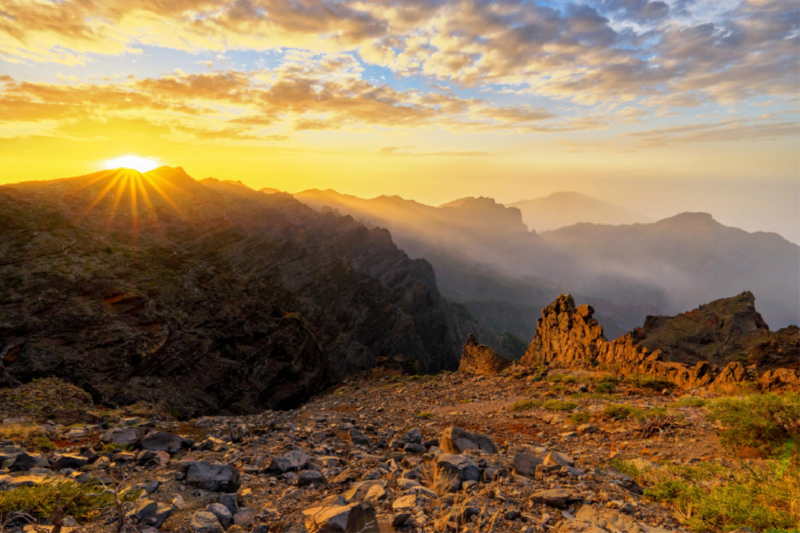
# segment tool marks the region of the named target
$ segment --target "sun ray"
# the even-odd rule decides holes
[[[170,204],[183,219],[187,219],[187,217],[177,205],[163,190],[155,181],[153,176],[148,176],[147,181],[162,198]],[[164,183],[168,183],[165,179]]]
[[[138,176],[136,176],[130,180],[131,210],[132,239],[134,247],[136,247],[138,243],[138,213],[136,189],[135,181],[137,181]]]
[[[119,183],[113,203],[110,209],[105,227],[107,233],[110,229],[112,224],[121,199],[124,193],[127,183],[131,178],[130,174],[126,177],[122,176],[122,179],[118,180]]]
[[[145,185],[150,181],[148,177],[142,175],[142,179],[138,179],[137,184],[147,209],[154,222],[155,227],[158,234],[163,237],[163,229],[160,223],[157,213],[148,193]]]
[[[81,215],[80,215],[78,219],[79,221],[86,217],[89,213],[105,196],[113,187],[120,179],[124,175],[120,172],[119,172],[112,176],[108,184],[100,192]]]

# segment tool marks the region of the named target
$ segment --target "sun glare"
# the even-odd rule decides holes
[[[104,164],[104,168],[109,169],[125,168],[135,170],[142,173],[155,169],[163,164],[155,158],[148,158],[131,155],[128,155],[112,159],[105,160]]]

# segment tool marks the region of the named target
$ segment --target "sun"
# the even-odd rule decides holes
[[[156,158],[133,156],[135,155],[127,155],[118,158],[110,159],[104,161],[104,168],[109,169],[125,168],[135,170],[141,173],[149,171],[162,166],[162,163]]]

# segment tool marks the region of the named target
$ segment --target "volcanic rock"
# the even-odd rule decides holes
[[[511,361],[507,359],[488,346],[482,345],[478,343],[474,335],[470,334],[467,339],[462,355],[458,370],[465,373],[479,375],[491,375],[496,374],[502,371],[510,365]]]

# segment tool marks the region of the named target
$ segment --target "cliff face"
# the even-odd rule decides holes
[[[423,260],[411,260],[395,246],[386,230],[369,230],[348,217],[318,214],[285,194],[264,194],[230,182],[193,180],[180,169],[164,168],[145,174],[112,171],[77,178],[0,187],[0,351],[16,353],[13,361],[6,361],[5,375],[24,381],[53,374],[86,388],[98,402],[122,404],[143,400],[168,402],[175,411],[187,415],[297,406],[332,381],[371,367],[380,355],[404,355],[422,372],[457,367],[457,350],[431,266]]]
[[[750,336],[757,332],[760,338],[773,336],[772,343],[758,343],[759,357],[776,361],[773,351],[782,350],[779,355],[791,349],[791,341],[787,341],[785,332],[771,333],[752,305],[752,294],[746,293],[730,300],[739,299],[748,304],[744,314],[714,315],[727,333],[724,344],[728,349],[729,360],[724,367],[699,358],[698,353],[702,353],[703,344],[699,344],[695,329],[687,328],[688,334],[683,338],[678,330],[671,328],[672,339],[675,344],[683,347],[684,353],[695,353],[694,358],[686,363],[668,360],[663,350],[651,348],[641,343],[642,333],[638,331],[609,342],[604,338],[602,327],[592,318],[593,308],[585,305],[576,307],[572,296],[564,294],[543,310],[536,334],[522,362],[530,365],[547,364],[551,367],[585,369],[601,365],[622,375],[642,374],[665,380],[684,388],[708,386],[728,389],[742,383],[758,379],[758,386],[766,390],[797,388],[799,376],[795,364],[790,368],[773,370],[759,377],[756,369],[746,368],[738,359],[746,359]],[[716,309],[727,308],[725,300],[708,304]],[[659,321],[649,317],[648,322],[651,326]],[[669,318],[659,328],[669,328]]]

